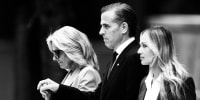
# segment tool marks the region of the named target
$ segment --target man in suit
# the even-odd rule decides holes
[[[38,89],[40,90],[41,94],[45,95],[46,91],[49,90],[53,92],[52,95],[53,100],[63,100],[67,98],[71,98],[74,100],[82,99],[83,100],[136,100],[138,96],[139,91],[140,83],[142,79],[147,73],[147,67],[142,66],[137,51],[139,47],[135,37],[136,36],[137,20],[136,15],[134,11],[131,6],[125,3],[119,3],[114,3],[106,6],[102,8],[101,13],[101,28],[99,33],[103,38],[105,44],[109,49],[113,49],[114,52],[117,53],[116,59],[115,59],[109,64],[108,69],[105,76],[103,77],[103,81],[94,92],[82,92],[75,88],[70,87],[59,84],[49,79],[44,80],[40,81],[38,85]]]

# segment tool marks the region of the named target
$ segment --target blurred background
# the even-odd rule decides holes
[[[0,54],[0,100],[43,100],[40,94],[36,89],[38,83],[41,79],[50,78],[59,83],[66,73],[65,71],[60,69],[58,64],[52,60],[52,54],[50,53],[46,44],[46,39],[48,35],[64,25],[70,25],[75,27],[88,35],[98,56],[100,67],[100,74],[104,71],[106,64],[109,60],[111,55],[111,50],[109,50],[105,47],[101,37],[98,33],[100,28],[100,10],[102,6],[114,2],[121,1],[119,0],[1,0],[0,3]],[[135,9],[137,13],[140,31],[151,25],[161,25],[165,26],[173,32],[178,58],[185,66],[188,71],[194,78],[196,87],[197,97],[200,98],[200,47],[199,42],[200,44],[200,4],[199,0],[120,0],[130,4]]]

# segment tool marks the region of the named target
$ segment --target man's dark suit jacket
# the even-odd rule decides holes
[[[82,92],[75,88],[62,85],[61,84],[58,90],[52,97],[53,100],[71,100],[69,99],[76,100],[136,100],[138,96],[139,92],[140,83],[144,76],[146,76],[148,71],[147,72],[148,68],[147,66],[142,66],[141,63],[139,55],[138,56],[137,51],[139,47],[138,43],[135,41],[132,42],[132,43],[127,46],[119,56],[116,62],[115,63],[113,68],[108,78],[107,77],[107,73],[104,77],[103,81],[94,92]]]
[[[169,89],[169,82],[164,82],[164,83],[166,86],[165,90],[166,88],[167,90],[167,97],[168,99],[166,100],[196,100],[196,96],[195,89],[194,81],[192,77],[189,77],[186,79],[185,80],[183,84],[185,84],[181,87],[183,88],[180,88],[181,94],[181,96],[182,94],[181,99],[178,99],[172,95]],[[145,82],[146,76],[142,81],[141,83],[139,97],[138,95],[138,100],[144,100],[145,95],[147,90]],[[159,94],[157,100],[161,100],[160,96]]]

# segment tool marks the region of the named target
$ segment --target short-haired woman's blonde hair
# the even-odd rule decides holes
[[[95,69],[99,70],[99,66],[96,53],[95,52],[87,36],[82,32],[73,27],[69,26],[65,26],[57,30],[52,34],[49,35],[46,41],[50,51],[53,52],[52,49],[52,43],[60,50],[64,51],[64,52],[68,57],[70,60],[79,65],[80,68],[86,66],[86,65],[90,65],[94,67]]]

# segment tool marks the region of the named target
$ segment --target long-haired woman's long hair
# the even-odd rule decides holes
[[[183,68],[183,66],[177,59],[176,54],[175,47],[173,42],[172,33],[161,26],[154,26],[150,28],[143,31],[142,34],[145,32],[148,32],[149,38],[150,39],[153,46],[152,48],[156,50],[152,50],[156,55],[158,58],[158,64],[162,71],[161,76],[161,82],[160,86],[161,88],[160,92],[161,100],[167,100],[167,89],[171,91],[173,96],[177,98],[177,99],[181,97],[180,93],[180,89],[184,80],[188,75],[187,71]],[[169,88],[164,87],[168,84]]]

